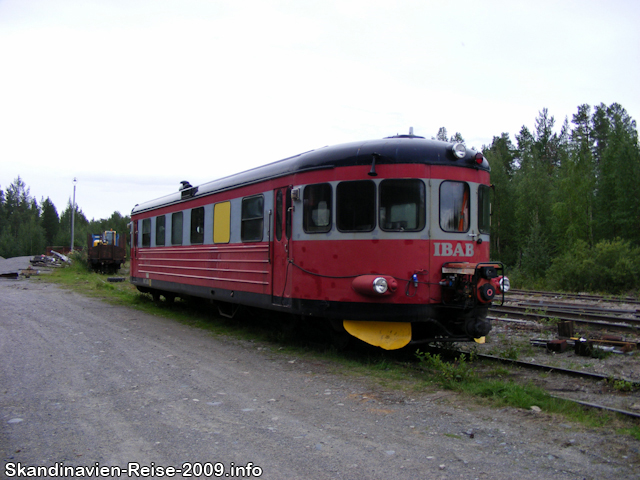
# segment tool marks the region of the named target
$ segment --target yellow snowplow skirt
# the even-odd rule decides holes
[[[386,350],[392,350],[399,349],[407,345],[411,340],[412,334],[411,323],[407,322],[387,322],[365,321],[358,321],[344,320],[343,325],[346,331],[353,336],[369,344],[380,347]]]

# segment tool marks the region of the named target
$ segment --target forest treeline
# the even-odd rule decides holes
[[[71,244],[71,223],[73,208],[70,200],[64,211],[60,214],[50,198],[42,199],[40,203],[30,195],[30,190],[19,176],[13,183],[4,190],[0,189],[0,256],[6,258],[44,254],[47,246],[65,247],[69,248]],[[86,247],[88,233],[98,233],[102,231],[112,229],[118,232],[128,232],[129,216],[123,216],[118,212],[114,212],[108,219],[94,220],[89,221],[77,204],[75,208],[74,231],[74,248],[81,248]]]
[[[626,292],[640,289],[640,146],[635,122],[620,104],[579,107],[576,113],[559,125],[546,108],[540,112],[532,128],[525,126],[515,135],[515,144],[508,133],[503,133],[482,149],[490,164],[492,189],[491,244],[492,259],[505,264],[515,286],[577,291]],[[48,197],[37,203],[19,177],[4,191],[0,190],[0,257],[42,254],[46,246],[69,246],[71,239],[71,201],[60,215]],[[131,218],[116,212],[108,219],[88,221],[81,209],[76,207],[75,228],[75,246],[85,246],[87,233],[97,233],[109,228],[124,233]],[[451,141],[464,141],[460,132],[449,138],[443,126],[435,138]]]
[[[491,239],[492,259],[501,261],[507,266],[516,285],[539,288],[575,291],[626,292],[640,288],[640,152],[636,123],[620,104],[602,105],[596,106],[580,105],[570,121],[566,118],[560,126],[545,108],[540,112],[533,129],[523,126],[513,142],[506,133],[494,138],[491,144],[482,148],[491,166],[491,182],[493,186]]]

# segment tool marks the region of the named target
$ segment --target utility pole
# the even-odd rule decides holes
[[[77,179],[75,176],[73,179],[73,199],[71,222],[71,246],[70,253],[72,253],[74,249],[74,234],[75,212],[75,199],[76,187]]]

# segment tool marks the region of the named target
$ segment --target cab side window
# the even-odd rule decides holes
[[[485,185],[480,185],[478,191],[478,228],[481,233],[490,233],[490,227],[491,225],[490,220],[491,212],[490,191],[490,187]]]
[[[306,233],[325,233],[331,231],[332,221],[331,213],[332,209],[332,187],[328,182],[323,184],[309,185],[305,187],[303,197],[303,228]]]

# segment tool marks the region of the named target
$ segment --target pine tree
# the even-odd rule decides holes
[[[40,210],[36,200],[30,196],[29,190],[23,180],[18,176],[11,185],[7,188],[3,204],[3,228],[0,234],[0,255],[6,258],[43,253],[44,231],[40,225]]]
[[[445,127],[441,127],[438,131],[436,138],[438,140],[447,142],[448,141],[447,130]]]
[[[593,229],[594,220],[593,216],[596,175],[593,153],[594,140],[593,135],[593,125],[589,105],[583,105],[578,108],[578,113],[573,116],[572,122],[575,126],[571,133],[566,158],[562,163],[560,170],[553,208],[553,228],[555,241],[561,251],[566,251],[574,246],[577,241],[582,241],[593,247],[594,242]]]
[[[50,198],[48,198],[42,201],[42,225],[45,231],[45,243],[49,246],[53,246],[60,224],[60,222],[57,210]]]
[[[594,116],[594,129],[596,140],[595,150],[596,154],[597,175],[596,206],[597,238],[611,240],[617,237],[632,241],[635,245],[640,244],[640,153],[636,123],[619,104],[615,103],[608,107],[603,104],[597,107]]]
[[[517,259],[517,245],[515,233],[513,227],[515,223],[515,213],[512,207],[515,199],[515,191],[513,181],[515,156],[516,150],[507,133],[502,133],[501,137],[494,137],[491,146],[483,148],[483,153],[491,166],[491,181],[493,189],[492,200],[491,227],[491,253],[492,257],[510,265],[516,264]]]

